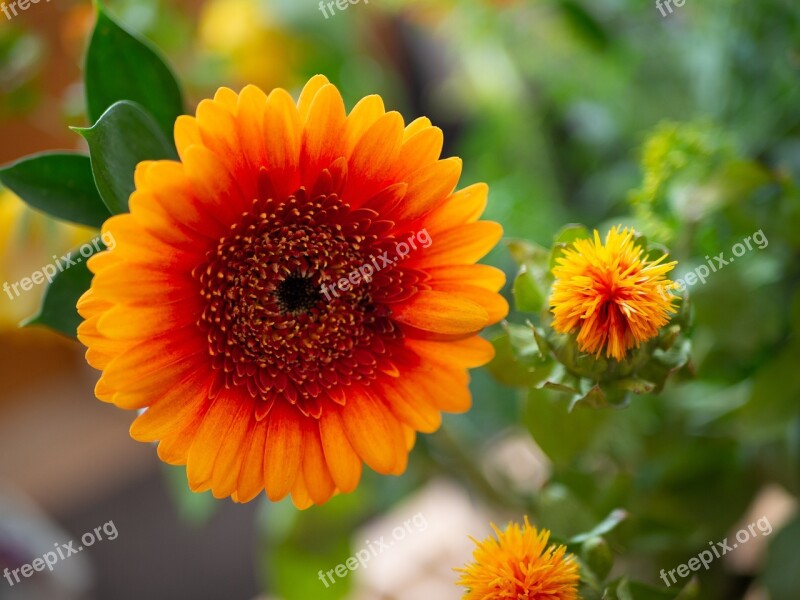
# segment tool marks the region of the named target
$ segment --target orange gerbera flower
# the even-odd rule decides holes
[[[576,600],[579,577],[579,566],[571,555],[567,555],[565,546],[548,545],[550,533],[546,530],[538,531],[525,517],[524,526],[511,522],[504,533],[492,524],[497,538],[490,536],[482,542],[472,539],[478,545],[473,554],[475,562],[455,571],[463,573],[457,584],[468,588],[463,600]]]
[[[440,160],[442,132],[423,117],[406,126],[398,112],[386,112],[379,96],[366,97],[347,115],[339,91],[320,75],[306,85],[297,103],[280,88],[268,95],[250,85],[239,94],[224,88],[198,106],[196,117],[179,117],[174,132],[181,161],[144,162],[137,167],[129,214],[109,218],[103,229],[113,234],[117,246],[92,258],[93,285],[80,301],[80,340],[88,347],[87,360],[103,372],[95,390],[98,398],[126,409],[145,409],[132,425],[131,436],[140,441],[159,441],[158,455],[170,464],[186,464],[190,488],[245,503],[264,491],[272,501],[290,494],[298,508],[323,503],[335,493],[355,490],[364,463],[381,474],[402,474],[417,431],[430,433],[440,426],[440,411],[462,412],[470,406],[467,369],[487,363],[493,354],[491,345],[476,334],[484,327],[505,317],[508,304],[496,293],[504,283],[502,271],[474,264],[498,242],[502,229],[495,223],[478,221],[486,203],[487,187],[481,183],[454,193],[462,165],[458,158]]]
[[[550,303],[554,317],[553,328],[560,333],[571,333],[578,329],[577,342],[580,350],[600,356],[605,347],[606,356],[622,360],[630,349],[657,335],[659,329],[669,322],[671,313],[676,312],[673,304],[675,298],[670,291],[675,285],[664,276],[677,262],[664,263],[666,253],[653,261],[643,258],[643,249],[635,244],[632,230],[614,228],[608,232],[604,245],[596,229],[593,240],[583,239],[574,242],[557,261],[558,265],[552,270],[555,277]]]

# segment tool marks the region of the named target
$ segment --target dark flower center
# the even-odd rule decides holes
[[[265,417],[275,400],[285,398],[307,415],[318,417],[326,400],[344,404],[346,386],[359,382],[368,385],[381,372],[397,372],[392,357],[402,341],[402,331],[391,319],[390,304],[416,292],[420,274],[392,266],[355,285],[332,287],[394,244],[392,237],[384,235],[388,222],[376,220],[377,213],[367,209],[353,210],[334,193],[322,194],[311,200],[303,188],[285,200],[260,197],[207,255],[207,261],[193,270],[206,305],[197,325],[206,333],[213,367],[220,373],[215,390],[242,386],[254,397],[264,400],[257,410],[257,417]]]
[[[284,279],[278,286],[275,293],[278,305],[284,313],[289,313],[296,314],[302,312],[307,312],[320,301],[322,294],[312,278],[294,274]]]

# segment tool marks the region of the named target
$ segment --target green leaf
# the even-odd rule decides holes
[[[611,585],[603,596],[609,600],[690,600],[698,597],[698,585],[695,579],[690,580],[687,585],[681,588],[675,586],[668,588],[666,586],[656,587],[637,582],[631,581],[626,578],[622,578]]]
[[[601,522],[591,530],[585,533],[575,536],[568,541],[571,543],[582,543],[592,538],[598,537],[606,534],[614,529],[628,517],[628,513],[624,510],[620,509],[615,509]]]
[[[0,169],[0,181],[30,206],[63,220],[92,227],[99,228],[111,215],[99,195],[93,179],[89,157],[80,154],[67,152],[49,152],[28,156]]]
[[[525,420],[530,431],[538,445],[557,466],[569,466],[578,455],[587,451],[596,434],[602,429],[611,411],[585,408],[579,404],[571,413],[567,408],[567,401],[552,401],[551,395],[542,390],[531,390],[527,406]]]
[[[568,244],[573,242],[576,240],[590,238],[591,234],[585,226],[580,224],[568,224],[558,231],[554,239],[555,243],[561,243]]]
[[[535,497],[534,504],[538,520],[538,525],[551,531],[555,542],[563,543],[563,539],[576,534],[588,528],[595,521],[587,502],[587,498],[581,497],[568,487],[558,482],[553,482],[544,487]],[[587,581],[592,580],[588,576]]]
[[[504,385],[512,387],[529,387],[539,384],[550,375],[552,362],[542,355],[536,340],[533,327],[514,324],[505,324],[506,334],[500,336],[492,341],[495,348],[495,357],[487,367],[492,376]]]
[[[546,299],[546,294],[539,282],[531,270],[527,265],[523,265],[520,269],[513,286],[513,292],[516,309],[521,312],[536,313],[540,312],[545,307]]]
[[[172,72],[155,49],[146,41],[126,31],[107,14],[104,8],[99,6],[97,20],[90,42],[85,65],[85,79],[87,106],[90,119],[94,122],[114,103],[121,100],[130,100],[138,103],[152,114],[167,139],[172,139],[174,122],[184,112],[181,90]]]
[[[569,247],[575,240],[591,238],[591,234],[584,225],[577,224],[569,224],[564,227],[556,234],[550,256],[549,263],[550,271],[557,265],[557,260],[561,255],[562,251]]]
[[[47,289],[38,313],[21,324],[25,326],[43,325],[72,338],[76,338],[78,325],[83,321],[75,308],[79,298],[89,287],[93,276],[86,265],[87,259],[97,251],[93,245],[88,243],[80,247],[81,252],[74,250],[63,257],[59,258],[55,265],[49,265],[56,273]],[[102,250],[102,244],[98,244]]]
[[[86,129],[73,128],[89,143],[92,170],[97,187],[108,209],[114,214],[128,212],[128,199],[134,190],[134,173],[137,163],[146,160],[172,159],[178,156],[151,116],[138,104],[128,101],[121,101],[114,104],[104,113],[93,127]]]
[[[604,580],[608,575],[613,567],[614,559],[610,547],[603,537],[593,537],[588,539],[583,543],[581,557],[588,567],[600,580]]]
[[[561,0],[559,6],[565,19],[571,26],[574,31],[588,44],[594,49],[600,51],[604,50],[609,46],[611,39],[601,23],[593,14],[580,4],[573,0]]]

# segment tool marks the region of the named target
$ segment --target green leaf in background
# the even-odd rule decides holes
[[[660,588],[622,578],[610,586],[603,598],[609,600],[689,600],[698,598],[699,587],[695,579],[689,581],[687,585],[682,588],[675,585],[668,588],[664,585]]]
[[[545,291],[537,278],[534,274],[529,266],[523,265],[520,269],[513,285],[513,292],[516,309],[522,312],[537,313],[544,309],[547,298]]]
[[[603,426],[611,411],[607,409],[589,409],[578,405],[572,412],[568,412],[567,402],[561,401],[552,401],[552,395],[545,390],[530,390],[525,420],[537,444],[557,466],[568,466],[579,453],[586,451],[595,435]]]
[[[800,555],[797,551],[797,541],[800,537],[800,517],[797,517],[789,523],[770,540],[770,544],[767,562],[764,571],[763,579],[772,600],[796,600],[800,586]]]
[[[571,543],[582,543],[592,538],[601,536],[606,534],[613,530],[628,517],[628,513],[624,510],[620,509],[615,509],[601,522],[595,527],[591,531],[575,536],[568,541]]]
[[[552,361],[548,361],[542,353],[535,337],[535,331],[532,327],[509,323],[505,325],[507,333],[492,340],[495,350],[495,357],[487,367],[490,373],[502,384],[512,387],[529,387],[539,384],[549,375],[552,368]]]
[[[175,466],[164,463],[162,467],[167,489],[172,499],[179,517],[184,522],[194,527],[201,527],[207,523],[216,512],[219,504],[210,491],[202,493],[192,492],[188,484],[186,468],[182,466]]]
[[[93,123],[114,103],[121,100],[130,100],[138,103],[151,113],[167,139],[172,140],[175,119],[184,112],[181,90],[173,74],[159,54],[148,42],[126,31],[109,16],[103,8],[99,6],[96,24],[91,39],[86,59],[85,74],[86,97],[89,117]]]
[[[92,227],[99,228],[111,215],[97,192],[92,174],[89,157],[80,154],[67,152],[47,152],[26,157],[0,169],[0,181],[30,206],[63,220]]]
[[[128,199],[134,190],[134,171],[138,163],[144,160],[168,159],[177,158],[174,149],[151,116],[138,104],[128,101],[121,101],[114,104],[104,113],[93,127],[86,129],[73,128],[89,143],[92,170],[97,187],[108,209],[114,214],[128,212]]]
[[[581,239],[591,238],[592,234],[586,227],[580,224],[568,224],[557,233],[554,239],[554,244],[550,256],[549,266],[551,270],[557,265],[557,260],[561,255],[562,251],[566,249],[570,244],[576,240]]]
[[[79,250],[74,250],[63,257],[58,258],[58,263],[49,265],[42,270],[48,269],[55,272],[44,296],[39,312],[22,323],[22,326],[43,325],[74,339],[77,334],[77,329],[82,320],[75,307],[79,298],[89,287],[93,276],[86,266],[86,261],[97,251],[92,243],[86,242]],[[100,248],[104,249],[103,244],[98,244]]]
[[[613,554],[609,545],[603,537],[593,537],[588,539],[582,544],[581,553],[581,558],[590,570],[601,580],[605,579],[613,568],[614,560]]]
[[[588,504],[590,498],[582,497],[564,484],[556,482],[549,484],[539,491],[534,500],[534,507],[539,525],[551,531],[554,537],[563,543],[563,539],[577,534],[590,528],[596,521]]]
[[[319,571],[326,572],[344,564],[358,549],[351,548],[350,538],[363,516],[363,500],[358,493],[337,497],[322,506],[313,507],[300,515],[289,500],[276,503],[262,503],[257,522],[259,533],[261,573],[270,579],[265,582],[265,587],[284,600],[339,600],[348,597],[355,574],[348,569],[344,577],[335,577],[333,583],[326,577],[327,587],[319,577]]]

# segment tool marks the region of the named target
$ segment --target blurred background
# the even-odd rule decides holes
[[[617,559],[613,572],[660,586],[659,575],[763,516],[773,528],[699,573],[700,599],[795,600],[800,597],[800,293],[800,7],[795,0],[689,0],[668,10],[649,0],[366,0],[324,13],[315,0],[107,0],[113,15],[161,49],[188,91],[189,109],[223,85],[298,88],[314,73],[323,73],[339,86],[349,105],[373,92],[409,120],[424,114],[445,131],[446,153],[464,158],[463,185],[486,180],[492,189],[487,218],[503,223],[508,241],[522,237],[548,247],[563,224],[577,222],[603,230],[615,223],[630,224],[671,249],[681,276],[760,230],[769,245],[756,247],[690,290],[694,314],[692,378],[671,382],[662,395],[635,397],[627,409],[571,412],[559,394],[537,390],[502,327],[485,333],[499,348],[495,364],[473,373],[474,408],[466,415],[445,417],[443,432],[419,437],[407,473],[398,479],[367,475],[356,493],[298,514],[289,503],[236,505],[187,492],[184,472],[161,465],[153,447],[133,442],[126,433],[133,416],[93,399],[94,372],[84,364],[80,345],[43,329],[15,327],[38,307],[40,289],[0,302],[0,569],[26,562],[112,520],[119,535],[13,586],[0,578],[0,600],[255,599],[449,600],[461,597],[452,570],[471,559],[470,536],[484,538],[490,525],[527,515],[562,540],[591,528],[617,507],[630,515],[607,539]],[[66,127],[86,124],[80,66],[94,17],[90,1],[57,0],[34,4],[11,19],[0,13],[0,164],[41,150],[80,148],[80,138]],[[96,234],[37,214],[0,189],[0,281],[15,282]],[[396,542],[368,565],[326,588],[317,577],[383,536]],[[485,260],[514,276],[516,269],[505,242]],[[509,321],[524,324],[527,315],[511,313]],[[401,540],[394,533],[412,522]]]

